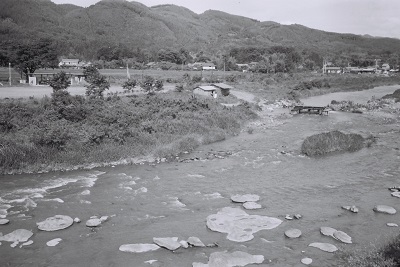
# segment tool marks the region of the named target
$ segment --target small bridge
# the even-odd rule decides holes
[[[324,115],[328,115],[329,109],[326,107],[305,106],[304,106],[295,106],[291,111],[292,114],[298,114],[302,113],[315,114]]]

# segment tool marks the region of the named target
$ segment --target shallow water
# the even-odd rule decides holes
[[[301,266],[300,260],[305,257],[313,258],[313,266],[337,266],[339,253],[330,254],[307,246],[313,242],[327,242],[337,246],[343,251],[366,247],[372,243],[379,245],[398,234],[398,228],[386,227],[387,222],[399,223],[399,215],[376,214],[372,209],[377,203],[400,208],[400,199],[391,197],[388,187],[399,185],[400,169],[400,153],[399,126],[375,119],[366,114],[352,114],[333,112],[329,116],[307,115],[298,115],[288,118],[284,124],[272,127],[256,128],[252,135],[245,132],[229,140],[203,147],[184,157],[193,158],[206,158],[207,154],[219,151],[229,152],[226,157],[185,162],[173,162],[154,165],[124,166],[76,172],[9,176],[1,177],[0,200],[0,215],[10,220],[9,224],[0,226],[0,232],[5,234],[21,228],[34,231],[33,245],[12,248],[4,241],[0,247],[0,266],[190,266],[194,262],[206,263],[211,253],[218,251],[241,251],[264,256],[266,260],[258,266]],[[227,240],[225,234],[209,231],[206,226],[206,217],[226,207],[241,207],[230,201],[231,194],[258,194],[263,208],[246,213],[280,218],[284,222],[275,229],[257,232],[251,241],[240,243]],[[309,135],[331,130],[339,130],[377,136],[377,143],[370,148],[353,153],[340,154],[317,158],[304,157],[300,153],[301,142]],[[185,240],[191,236],[197,236],[206,244],[217,242],[220,247],[179,249],[175,252],[163,250],[139,254],[124,253],[117,250],[121,244],[152,243],[153,237],[174,237]],[[74,225],[67,229],[55,232],[44,232],[37,230],[36,223],[56,214],[82,218],[82,223]],[[344,244],[319,234],[320,226],[329,226],[345,232],[353,238],[353,244]],[[107,215],[112,217],[94,230],[85,227],[84,222],[94,215]],[[299,239],[285,239],[284,232],[291,228],[299,228],[303,234]],[[360,211],[356,215],[340,208],[344,205],[356,205]],[[302,219],[289,221],[284,219],[286,214],[302,214]],[[46,242],[55,238],[63,238],[56,247],[47,247]],[[149,260],[158,260],[150,265]]]

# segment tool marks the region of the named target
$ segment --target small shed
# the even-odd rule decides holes
[[[215,83],[211,85],[214,86],[220,89],[222,95],[224,96],[228,96],[230,94],[230,90],[234,88],[233,87],[224,83]]]
[[[212,97],[216,98],[217,96],[217,88],[215,86],[209,85],[202,85],[204,86],[199,86],[194,89],[193,92],[193,93],[204,96]]]

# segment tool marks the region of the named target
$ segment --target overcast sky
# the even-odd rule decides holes
[[[239,15],[263,21],[274,21],[283,24],[292,24],[297,23],[311,28],[340,33],[368,34],[374,36],[389,37],[400,38],[400,0],[195,0],[191,1],[187,0],[138,0],[137,2],[150,6],[161,4],[173,4],[185,7],[199,14],[210,9],[223,11],[232,14]],[[51,0],[55,3],[69,3],[85,7],[94,4],[100,0]]]

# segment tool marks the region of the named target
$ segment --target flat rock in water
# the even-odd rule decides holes
[[[336,231],[335,233],[334,231],[333,237],[338,240],[344,243],[350,244],[352,243],[352,239],[349,235],[342,231]]]
[[[50,217],[43,221],[37,223],[38,229],[44,231],[55,231],[64,229],[69,227],[73,224],[73,220],[71,217],[64,215],[55,215],[54,217]]]
[[[169,250],[173,251],[181,247],[181,245],[178,241],[178,238],[176,237],[168,237],[166,238],[153,238],[153,242],[157,244],[158,246],[166,248]]]
[[[302,234],[302,232],[298,229],[290,229],[286,231],[285,232],[285,236],[287,236],[289,238],[297,238],[301,236]]]
[[[7,219],[0,219],[0,225],[4,225],[9,223],[9,220]]]
[[[253,194],[247,194],[243,195],[235,195],[231,196],[231,200],[234,202],[239,203],[251,202],[255,202],[259,200],[261,198],[257,195]]]
[[[46,245],[52,247],[53,247],[59,244],[60,241],[61,243],[62,239],[60,238],[56,238],[54,239],[53,239],[47,242]]]
[[[359,211],[357,207],[353,205],[354,206],[342,206],[342,210],[343,209],[350,211],[354,213],[358,213]]]
[[[398,224],[394,223],[387,223],[386,225],[390,227],[398,227]]]
[[[29,240],[29,238],[34,234],[30,231],[25,229],[18,229],[6,235],[2,236],[0,236],[0,241],[3,241],[12,242],[14,243],[10,246],[14,247],[20,242],[25,242]]]
[[[337,230],[333,228],[329,227],[321,227],[320,230],[321,234],[326,235],[324,236],[329,236],[334,237],[334,233],[338,231]]]
[[[253,234],[261,230],[267,230],[275,228],[279,226],[282,222],[282,220],[276,218],[264,216],[254,215],[250,215],[241,209],[237,208],[225,207],[216,214],[209,215],[207,218],[207,226],[210,230],[222,233],[227,233],[227,239],[237,242],[243,242],[248,241],[254,238]]]
[[[251,264],[261,264],[264,260],[264,255],[253,255],[243,252],[238,251],[233,253],[223,252],[215,252],[211,254],[209,260],[208,264],[198,263],[193,263],[192,267],[224,267],[245,266]]]
[[[376,213],[377,212],[393,215],[396,214],[396,210],[392,207],[384,205],[378,205],[373,208],[373,209]]]
[[[310,258],[303,258],[301,261],[302,264],[306,265],[310,265],[312,263],[312,259]]]
[[[189,237],[187,241],[190,245],[197,247],[205,247],[205,244],[197,237]]]
[[[91,219],[90,219],[86,222],[86,226],[89,227],[97,227],[101,225],[102,221],[98,218],[93,218]]]
[[[255,202],[245,202],[244,204],[243,202],[243,207],[246,209],[250,210],[261,209],[262,207],[261,205]]]
[[[390,194],[394,197],[400,198],[400,192],[398,191],[394,192],[393,192]]]
[[[181,245],[181,247],[186,248],[190,247],[189,246],[189,243],[187,241],[183,240],[179,241],[179,242]]]
[[[309,244],[310,247],[314,247],[326,252],[332,253],[338,250],[337,247],[331,244],[327,243],[320,243],[317,242]]]
[[[161,247],[155,244],[124,244],[119,247],[119,250],[123,252],[140,253],[158,250]]]

